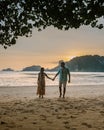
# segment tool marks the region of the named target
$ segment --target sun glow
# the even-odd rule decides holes
[[[77,56],[69,56],[69,58],[70,60],[76,57]]]
[[[72,56],[67,56],[65,59],[65,61],[68,61],[76,57],[75,55],[70,55]]]

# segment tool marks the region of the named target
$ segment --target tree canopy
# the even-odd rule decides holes
[[[47,27],[52,25],[53,26],[59,29],[67,30],[70,28],[76,28],[76,29],[83,25],[89,25],[93,27],[101,29],[104,28],[104,23],[99,23],[98,19],[100,18],[104,19],[104,0],[0,0],[0,44],[6,48],[16,43],[16,38],[17,40],[18,36],[31,36],[32,34],[32,30],[34,27],[38,29],[39,31],[46,28]]]

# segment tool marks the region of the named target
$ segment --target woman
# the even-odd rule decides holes
[[[37,94],[39,94],[39,98],[43,98],[43,95],[45,95],[45,77],[48,77],[46,78],[53,80],[49,77],[48,76],[44,71],[44,68],[42,67],[38,75],[38,81],[37,82],[38,86],[37,90]]]

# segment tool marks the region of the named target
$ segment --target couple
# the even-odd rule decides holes
[[[61,66],[58,72],[53,79],[49,77],[48,76],[45,72],[44,74],[44,68],[41,68],[40,73],[38,75],[38,80],[37,84],[38,82],[37,94],[39,94],[39,98],[43,98],[43,95],[45,95],[45,77],[47,77],[49,79],[53,80],[53,82],[58,75],[59,75],[59,90],[60,94],[59,97],[64,96],[62,97],[65,98],[66,87],[67,81],[67,75],[69,80],[68,81],[70,84],[70,73],[68,69],[68,68],[65,67],[65,63],[63,62],[59,65]],[[62,94],[62,85],[63,87],[63,95]]]

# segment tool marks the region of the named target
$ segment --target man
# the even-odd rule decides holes
[[[63,85],[63,98],[65,98],[66,87],[67,81],[70,83],[70,73],[68,69],[68,68],[65,67],[65,63],[63,62],[61,62],[61,66],[58,72],[53,79],[54,81],[55,79],[59,74],[59,88],[60,96],[58,97],[61,97],[62,95],[62,87]],[[66,78],[69,77],[69,79]]]

